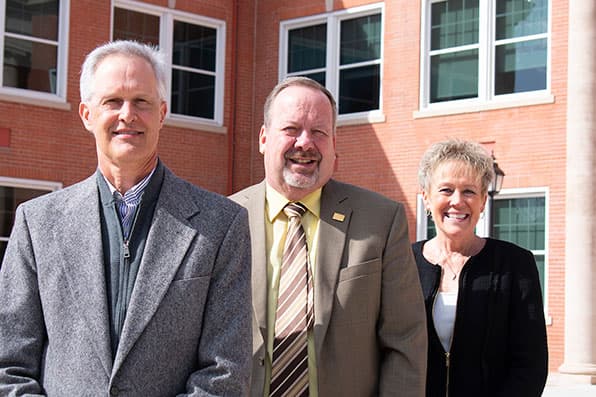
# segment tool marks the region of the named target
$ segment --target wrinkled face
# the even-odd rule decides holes
[[[427,209],[431,211],[433,219],[437,228],[437,232],[449,238],[469,237],[474,234],[474,229],[486,204],[487,194],[481,190],[481,177],[475,174],[466,164],[456,161],[449,161],[439,165],[433,173],[428,191],[423,191],[423,197]]]
[[[266,179],[270,186],[291,200],[298,200],[324,185],[332,176],[336,158],[332,108],[325,94],[313,88],[300,86],[291,86],[279,92],[270,109],[270,125],[262,127],[259,136],[259,148],[264,157]]]
[[[79,114],[85,126],[95,137],[100,169],[103,165],[120,167],[130,165],[143,167],[153,163],[156,159],[159,134],[166,112],[166,105],[158,95],[156,77],[149,63],[142,58],[117,54],[108,56],[97,65],[92,88],[93,96],[88,102],[82,102],[79,107]]]

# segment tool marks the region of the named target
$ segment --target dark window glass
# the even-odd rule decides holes
[[[174,24],[174,41],[173,64],[198,69],[214,72],[216,64],[216,29],[176,21]]]
[[[4,45],[3,86],[8,87],[20,88],[51,93],[56,93],[57,46],[30,41],[5,37]]]
[[[38,0],[34,1],[28,0],[8,0],[6,3],[6,23],[5,32],[14,33],[27,36],[55,41],[58,40],[59,10],[59,0]]]
[[[369,66],[340,70],[339,99],[339,114],[354,113],[379,109],[380,81],[380,65],[371,65]]]
[[[431,103],[469,98],[474,98],[478,96],[478,50],[470,50],[438,55],[431,56],[431,86],[430,99]]]
[[[497,46],[495,52],[495,95],[507,94],[546,89],[547,77],[547,39],[539,39],[535,40],[527,41]]]
[[[155,46],[159,46],[159,29],[160,17],[143,13],[120,8],[114,8],[114,19],[113,38],[116,40],[133,40]]]
[[[323,24],[290,30],[288,34],[288,73],[293,73],[311,69],[324,68],[326,65],[326,44],[327,28],[326,24]]]
[[[353,63],[362,62],[373,60],[380,58],[381,44],[381,14],[367,16],[346,20],[341,22],[340,58],[340,65],[345,65]]]
[[[547,31],[548,19],[548,0],[497,0],[496,5],[496,23],[495,34],[497,40],[515,38],[548,32]]]
[[[215,77],[197,73],[193,73],[174,69],[172,72],[172,95],[171,99],[172,113],[182,114],[192,116],[212,119],[214,115]]]
[[[478,43],[479,35],[479,0],[450,0],[432,4],[431,13],[431,50],[436,50]]]

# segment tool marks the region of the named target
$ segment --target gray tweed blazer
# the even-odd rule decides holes
[[[166,167],[164,179],[115,359],[112,360],[108,323],[109,319],[100,227],[99,200],[95,176],[57,192],[26,202],[18,208],[15,223],[0,272],[0,395],[96,396],[117,395],[129,396],[218,395],[247,395],[250,382],[251,347],[250,242],[246,211],[238,205],[223,197],[196,187],[175,176]]]

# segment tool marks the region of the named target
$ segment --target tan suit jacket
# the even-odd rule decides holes
[[[425,310],[418,276],[409,242],[406,216],[402,205],[380,195],[354,186],[330,180],[322,190],[318,248],[315,267],[315,319],[314,332],[318,378],[319,396],[424,396],[427,344]],[[265,183],[261,182],[235,194],[231,198],[248,209],[252,244],[253,358],[251,396],[262,396],[265,373],[267,311],[267,272],[265,218]],[[334,221],[334,214],[344,214],[343,220],[336,216]]]

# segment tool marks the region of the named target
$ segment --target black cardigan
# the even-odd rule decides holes
[[[422,254],[423,240],[412,245],[425,300],[429,342],[427,380],[427,397],[446,396],[447,384],[450,397],[477,396],[529,397],[540,396],[544,387],[548,371],[548,356],[543,304],[537,268],[532,253],[513,244],[499,240],[487,239],[485,246],[481,251],[466,262],[460,274],[455,325],[449,357],[449,371],[447,370],[446,355],[435,330],[432,314],[432,309],[440,281],[441,267],[428,262]]]

